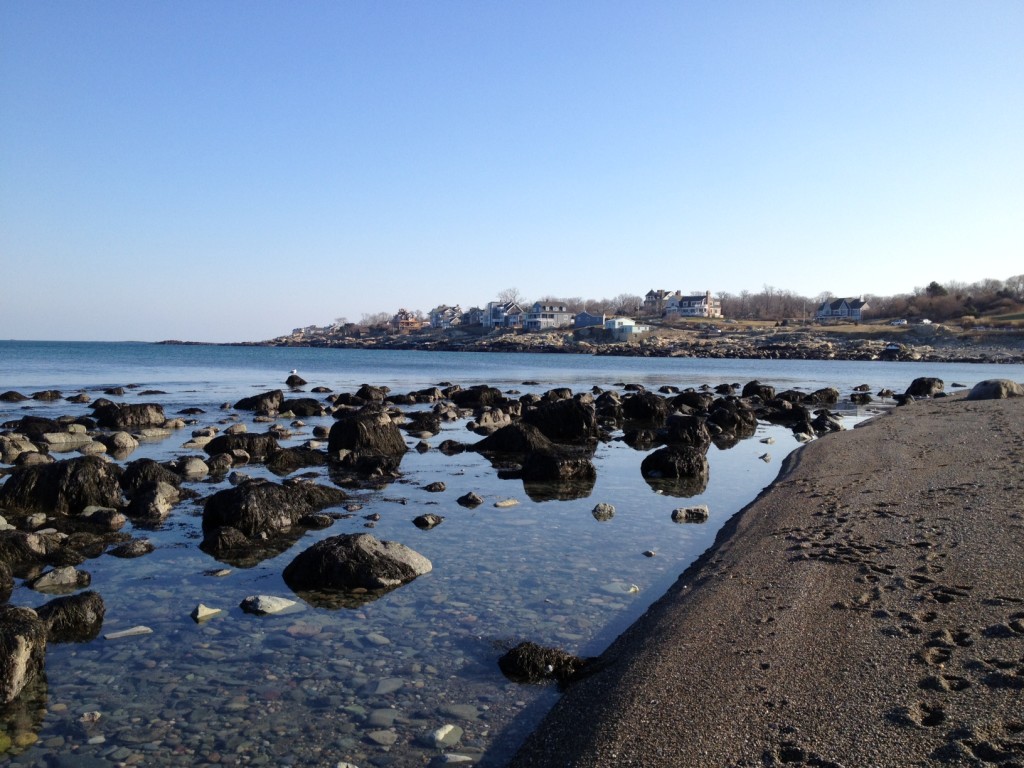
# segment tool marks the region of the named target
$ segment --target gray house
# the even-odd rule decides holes
[[[817,308],[815,319],[846,319],[858,322],[862,319],[863,315],[870,307],[862,297],[856,298],[842,298],[824,302]]]
[[[547,329],[567,327],[573,325],[573,316],[564,305],[548,305],[536,302],[526,314],[523,324],[524,329],[530,331],[538,331]]]

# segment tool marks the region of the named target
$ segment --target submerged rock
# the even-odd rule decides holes
[[[284,570],[283,577],[288,586],[296,591],[323,590],[390,590],[432,570],[432,564],[426,557],[398,542],[378,540],[368,533],[334,536],[317,543],[298,555]]]
[[[53,643],[76,642],[87,642],[96,638],[101,630],[105,612],[105,605],[101,595],[92,591],[53,599],[37,609],[38,616],[46,624],[48,641]]]
[[[515,683],[539,683],[554,680],[560,683],[567,683],[578,677],[590,661],[573,655],[559,649],[544,647],[532,642],[527,641],[519,644],[498,659],[498,665],[504,675]]]

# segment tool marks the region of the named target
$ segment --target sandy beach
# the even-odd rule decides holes
[[[509,765],[513,768],[616,766],[835,766],[1024,765],[1024,399],[969,401],[961,396],[912,403],[878,416],[858,428],[820,438],[789,457],[776,482],[724,527],[715,546],[593,664],[593,674],[573,684]]]

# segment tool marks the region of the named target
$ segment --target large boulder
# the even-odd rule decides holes
[[[664,398],[652,392],[637,392],[628,395],[622,399],[622,408],[624,417],[629,420],[642,422],[658,426],[664,423],[670,411],[669,402]]]
[[[523,455],[533,452],[551,452],[555,449],[553,443],[543,434],[539,428],[529,423],[521,422],[516,422],[497,430],[472,446],[472,450],[486,455],[495,454],[510,454]]]
[[[403,456],[408,449],[399,430],[385,410],[370,406],[346,414],[332,425],[328,438],[328,451],[339,460],[342,465],[367,473],[388,473],[396,471]]]
[[[128,496],[132,496],[141,489],[149,488],[161,482],[180,487],[182,480],[178,473],[151,459],[146,458],[133,461],[126,465],[120,477],[120,483],[124,491]]]
[[[592,400],[579,396],[570,399],[564,399],[545,403],[523,414],[522,421],[536,427],[549,439],[554,442],[574,444],[585,444],[596,442],[598,435],[598,427],[595,408]]]
[[[706,452],[712,441],[712,436],[706,424],[706,419],[698,416],[674,414],[666,420],[665,426],[658,433],[658,438],[664,443],[670,445],[686,445],[701,448]]]
[[[46,625],[32,609],[18,606],[4,605],[0,607],[0,706],[12,703],[26,686],[43,674],[47,636]]]
[[[658,449],[645,457],[641,464],[641,474],[652,487],[668,495],[687,497],[697,495],[706,489],[709,476],[709,464],[702,448],[682,445],[674,445]]]
[[[672,408],[679,410],[686,408],[696,411],[707,411],[715,399],[715,395],[709,392],[693,390],[687,390],[676,395],[671,401]]]
[[[339,489],[308,482],[279,484],[264,480],[254,479],[216,493],[207,500],[204,506],[202,525],[205,537],[203,544],[207,551],[219,549],[217,530],[224,527],[234,528],[250,540],[284,533],[300,522],[302,518],[325,508],[343,503],[349,497]]]
[[[46,626],[48,642],[56,643],[71,642],[86,642],[95,638],[101,629],[105,613],[105,605],[101,595],[93,591],[88,591],[51,600],[36,610],[38,616]]]
[[[284,569],[283,576],[288,586],[296,592],[319,591],[336,591],[349,592],[356,590],[381,592],[392,589],[432,570],[432,564],[426,557],[397,542],[379,540],[368,533],[340,535],[328,538],[315,544],[301,553]]]
[[[756,380],[753,380],[744,385],[741,395],[745,398],[757,397],[764,401],[770,400],[775,397],[775,388],[769,385],[763,384]]]
[[[282,390],[278,389],[244,398],[235,403],[234,408],[238,410],[242,410],[253,411],[260,414],[271,414],[279,412],[284,396]]]
[[[933,397],[944,391],[944,383],[942,379],[931,377],[920,377],[913,380],[905,392],[905,396],[915,398]]]
[[[324,412],[324,406],[320,401],[314,398],[297,398],[283,400],[280,406],[281,413],[288,412],[299,418],[307,418],[321,416]]]
[[[45,434],[59,432],[64,429],[64,425],[53,419],[35,416],[24,416],[20,419],[4,422],[1,427],[21,435],[33,442],[40,442]]]
[[[23,514],[40,513],[69,516],[79,514],[88,506],[120,507],[123,502],[119,482],[120,468],[96,456],[85,456],[52,463],[18,467],[0,489],[0,507]]]
[[[105,403],[94,408],[93,413],[99,426],[106,429],[119,430],[124,430],[162,426],[166,420],[162,406],[158,404],[147,403],[129,404]]]
[[[745,403],[733,397],[718,398],[712,405],[709,411],[707,420],[710,428],[715,428],[719,431],[716,437],[724,443],[728,443],[753,436],[756,432],[757,426],[757,419],[756,412]]]
[[[1000,399],[1024,396],[1024,387],[1010,379],[989,379],[980,382],[973,387],[968,394],[967,400],[975,400]]]
[[[561,483],[576,482],[588,482],[591,487],[597,475],[596,470],[588,454],[561,451],[555,452],[535,451],[526,455],[522,467],[522,480],[529,481]]]
[[[453,391],[447,391],[448,398],[460,408],[479,408],[487,406],[498,406],[504,403],[506,397],[496,388],[485,385],[479,385]]]

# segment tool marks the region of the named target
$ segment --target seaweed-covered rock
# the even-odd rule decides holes
[[[692,496],[703,492],[707,486],[709,474],[709,465],[704,451],[700,448],[682,445],[674,445],[659,449],[648,455],[641,464],[641,473],[649,485],[662,492],[674,496]]]
[[[504,675],[515,683],[539,683],[554,680],[563,684],[570,682],[581,674],[590,661],[573,655],[559,649],[546,647],[527,641],[517,645],[499,658],[498,665]]]
[[[915,398],[934,397],[944,391],[944,380],[932,377],[918,377],[913,380],[905,392],[905,396]]]
[[[46,624],[48,641],[53,643],[74,642],[87,642],[97,637],[102,626],[105,613],[105,605],[101,595],[93,591],[89,591],[54,599],[35,610],[39,617]]]
[[[628,395],[621,400],[623,414],[626,419],[633,421],[638,421],[657,426],[662,425],[670,412],[669,402],[664,398],[652,392],[637,392]]]
[[[523,421],[536,427],[550,440],[554,442],[574,444],[585,444],[596,442],[598,435],[598,428],[595,407],[591,399],[578,396],[573,398],[544,403],[523,415]]]
[[[284,399],[284,395],[281,389],[277,389],[268,392],[244,398],[235,403],[234,408],[238,410],[242,410],[253,411],[260,414],[272,414],[278,412]]]
[[[18,467],[0,489],[0,507],[23,514],[40,513],[68,516],[75,515],[90,506],[120,507],[123,501],[119,482],[120,468],[96,456],[84,456],[52,463]]]
[[[530,423],[520,422],[515,422],[496,431],[473,445],[472,450],[484,454],[526,454],[532,452],[550,452],[554,451],[554,445],[542,432],[538,427]]]
[[[251,461],[262,462],[281,449],[279,444],[274,435],[244,432],[233,434],[223,434],[212,439],[203,448],[208,455],[213,456],[224,453],[231,454],[237,450],[244,451]]]

